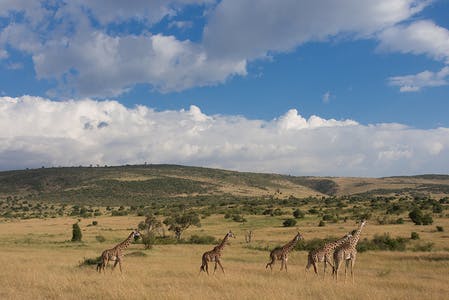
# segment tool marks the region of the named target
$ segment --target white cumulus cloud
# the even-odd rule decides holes
[[[187,110],[158,112],[146,106],[126,107],[115,101],[97,101],[89,99],[80,100],[54,101],[39,97],[23,96],[18,98],[0,97],[0,170],[47,166],[70,166],[96,164],[105,165],[145,163],[173,163],[223,168],[244,171],[274,172],[299,175],[321,175],[374,176],[426,173],[447,173],[449,162],[449,128],[440,128],[424,130],[411,128],[398,124],[363,125],[353,120],[335,120],[312,116],[305,119],[294,108],[278,118],[269,121],[248,119],[240,116],[206,115],[198,106],[192,106]]]
[[[149,84],[153,89],[165,92],[179,91],[194,87],[209,86],[223,83],[232,76],[246,76],[248,62],[270,56],[274,53],[292,51],[306,42],[325,41],[342,35],[354,38],[376,38],[377,33],[384,31],[383,43],[393,50],[403,52],[402,48],[388,41],[388,37],[396,35],[387,29],[410,18],[430,3],[426,0],[351,0],[339,1],[327,0],[307,1],[285,0],[281,1],[261,0],[220,1],[210,0],[138,0],[125,2],[117,0],[30,1],[24,0],[0,0],[0,17],[5,18],[0,27],[0,59],[9,59],[8,49],[16,49],[32,57],[37,78],[56,82],[56,87],[48,94],[52,96],[96,97],[105,98],[122,94],[137,84]],[[203,35],[196,41],[177,37],[160,31],[156,34],[152,33],[153,26],[167,19],[168,27],[179,26],[183,28],[194,26],[194,21],[176,19],[186,7],[196,5],[204,10],[204,20]],[[130,23],[144,29],[133,32]],[[421,53],[430,49],[417,49],[413,53]],[[122,26],[123,31],[116,29],[117,25]],[[441,34],[433,36],[441,40]],[[438,58],[444,54],[434,53]],[[17,13],[24,17],[16,18]]]
[[[399,86],[401,92],[414,92],[419,91],[423,88],[428,87],[434,87],[448,85],[449,75],[449,66],[445,66],[439,72],[424,71],[414,75],[396,76],[389,78],[389,84],[393,86]]]

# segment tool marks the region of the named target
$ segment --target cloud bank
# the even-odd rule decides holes
[[[338,1],[326,0],[308,1],[286,0],[281,1],[259,0],[222,1],[208,0],[136,0],[126,4],[118,0],[29,1],[23,0],[5,0],[0,2],[0,17],[4,21],[0,25],[0,59],[8,59],[11,49],[17,50],[31,57],[37,78],[57,83],[48,94],[53,96],[106,98],[121,95],[137,84],[149,84],[153,89],[163,92],[180,91],[191,88],[220,84],[235,76],[246,76],[248,64],[256,60],[291,51],[308,42],[324,42],[342,37],[347,40],[362,39],[373,39],[379,41],[378,50],[423,55],[447,64],[449,55],[448,31],[429,20],[409,21],[432,2],[427,0],[352,0]],[[166,33],[175,27],[195,28],[202,35],[197,42]],[[203,13],[201,25],[178,18],[186,7],[202,7]],[[166,30],[153,30],[153,25],[161,24],[165,19],[168,24]],[[130,24],[141,29],[132,32]]]
[[[171,111],[156,111],[145,106],[128,108],[115,101],[97,101],[89,99],[59,102],[37,97],[25,96],[17,98],[0,97],[0,170],[19,169],[45,166],[110,165],[153,163],[171,163],[222,168],[243,171],[272,172],[296,175],[377,176],[426,173],[447,173],[449,162],[449,128],[439,128],[426,130],[414,129],[398,124],[363,125],[353,120],[324,119],[317,116],[303,117],[294,108],[272,121],[253,120],[238,116],[206,115],[197,106],[191,106],[189,110]]]

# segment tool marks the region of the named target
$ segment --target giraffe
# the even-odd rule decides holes
[[[253,232],[254,231],[250,230],[246,232],[245,237],[245,242],[247,243],[251,243],[253,238]]]
[[[311,250],[308,254],[308,262],[306,268],[307,272],[311,266],[313,266],[315,274],[318,274],[316,264],[320,262],[324,262],[324,271],[323,278],[325,277],[327,264],[328,262],[334,270],[334,266],[331,262],[332,252],[338,247],[348,241],[353,236],[349,233],[341,238],[335,241],[327,243],[323,246],[314,250]]]
[[[351,238],[347,242],[336,248],[333,254],[334,260],[334,272],[336,281],[338,281],[338,271],[342,262],[345,261],[345,282],[346,280],[347,270],[349,262],[351,263],[351,273],[352,281],[354,284],[353,268],[356,260],[357,252],[356,247],[360,237],[362,230],[366,223],[366,220],[362,220],[360,224],[358,229],[354,232]]]
[[[295,247],[299,240],[303,238],[303,236],[298,232],[294,238],[289,242],[283,246],[282,247],[278,247],[274,249],[270,252],[270,262],[267,263],[266,268],[270,267],[271,271],[276,260],[281,260],[281,266],[280,271],[281,269],[281,272],[285,265],[285,270],[287,273],[287,267],[288,253]]]
[[[120,272],[122,272],[121,263],[122,258],[123,256],[122,251],[129,246],[129,245],[134,238],[135,237],[139,237],[140,235],[141,234],[137,230],[133,230],[127,238],[122,242],[118,244],[114,247],[113,248],[104,250],[101,255],[101,260],[97,265],[97,271],[101,273],[101,271],[105,272],[105,268],[107,264],[108,266],[109,261],[115,261],[113,268],[115,268],[117,264],[119,264]]]
[[[202,270],[203,271],[205,271],[209,276],[208,267],[208,262],[215,262],[214,273],[214,275],[217,268],[217,264],[219,265],[223,273],[225,273],[222,265],[220,260],[221,256],[221,252],[225,246],[228,241],[229,238],[235,238],[235,236],[232,232],[231,229],[225,236],[221,242],[211,250],[206,252],[202,255],[202,264],[200,267],[200,274]]]

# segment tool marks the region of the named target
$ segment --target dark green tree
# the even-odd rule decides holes
[[[80,242],[82,239],[82,233],[80,228],[77,222],[72,225],[72,237],[71,241],[74,242]]]
[[[181,238],[182,233],[192,225],[199,227],[201,226],[200,219],[198,214],[193,212],[189,212],[189,213],[180,214],[166,218],[163,222],[164,224],[168,226],[168,231],[173,231],[177,240],[180,240]]]
[[[422,211],[418,208],[416,208],[409,212],[409,216],[412,221],[417,225],[421,225],[422,223],[422,219],[423,215]]]
[[[296,225],[297,221],[295,219],[291,218],[292,219],[287,219],[283,222],[283,226],[286,227],[292,227]]]
[[[304,218],[305,214],[301,210],[297,209],[293,212],[293,216],[298,219],[299,218]]]
[[[156,234],[154,233],[162,228],[162,222],[156,218],[153,214],[148,214],[146,217],[145,221],[140,222],[138,225],[139,230],[146,232],[142,235],[142,241],[145,246],[145,249],[151,249],[156,239]]]

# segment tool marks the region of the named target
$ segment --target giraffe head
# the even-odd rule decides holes
[[[136,229],[134,230],[133,230],[132,234],[134,239],[136,240],[141,237],[141,236],[140,232]]]
[[[303,236],[301,235],[299,231],[298,231],[294,239],[296,241],[300,241],[298,240],[303,239]]]
[[[227,237],[229,238],[233,237],[231,238],[236,238],[236,237],[230,229],[228,233],[227,232]]]

